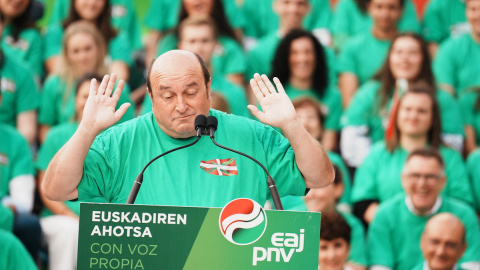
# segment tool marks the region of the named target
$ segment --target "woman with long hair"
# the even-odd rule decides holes
[[[345,112],[342,121],[343,126],[340,147],[341,145],[342,154],[348,164],[353,167],[358,167],[369,152],[370,145],[383,139],[386,129],[389,134],[393,126],[392,115],[392,108],[397,107],[398,98],[408,85],[421,81],[427,84],[439,103],[442,125],[442,137],[447,144],[460,151],[463,144],[463,124],[460,109],[454,98],[444,91],[436,90],[435,79],[431,67],[431,63],[426,42],[419,35],[412,33],[403,33],[393,39],[387,57],[378,73],[374,76],[373,80],[366,82],[356,93],[349,108]]]
[[[99,0],[95,1],[83,0],[73,0],[68,16],[62,23],[49,26],[45,35],[45,50],[44,54],[45,62],[48,73],[52,73],[58,63],[62,45],[62,38],[66,29],[73,23],[80,21],[89,22],[94,25],[101,34],[105,40],[106,46],[106,54],[108,58],[103,58],[100,60],[107,62],[108,71],[112,73],[116,73],[119,78],[127,81],[129,78],[129,67],[132,63],[132,52],[130,43],[126,34],[114,28],[111,22],[111,8],[109,0]]]
[[[32,72],[39,78],[43,75],[43,67],[42,42],[43,42],[40,31],[36,27],[31,14],[33,7],[33,0],[23,0],[19,1],[0,1],[0,19],[3,24],[3,29],[1,46],[3,51],[6,52],[27,64]]]
[[[316,38],[310,33],[304,30],[294,30],[287,34],[279,45],[272,63],[272,72],[271,77],[277,77],[282,83],[288,96],[293,100],[303,96],[307,96],[313,98],[323,104],[322,110],[326,116],[325,127],[322,137],[322,145],[327,149],[331,151],[336,150],[338,143],[338,133],[340,129],[340,119],[342,112],[340,92],[329,82],[329,70],[327,56],[325,50]]]
[[[442,194],[470,203],[473,202],[470,186],[464,162],[460,154],[442,143],[441,133],[440,109],[436,99],[435,94],[428,84],[419,82],[410,86],[408,90],[401,96],[393,118],[394,124],[391,136],[386,136],[385,141],[379,142],[373,146],[369,154],[355,173],[352,195],[352,200],[354,204],[354,213],[360,218],[369,223],[374,217],[378,204],[383,202],[403,192],[400,176],[408,154],[415,150],[429,147],[439,150],[445,163],[445,173],[448,180]],[[429,192],[426,190],[418,192]]]
[[[58,66],[54,73],[47,78],[43,87],[39,118],[40,128],[40,140],[43,141],[49,128],[57,124],[71,121],[74,116],[74,96],[73,89],[75,89],[78,79],[87,73],[92,73],[105,74],[107,71],[104,60],[106,53],[106,47],[105,42],[101,34],[93,24],[84,21],[80,21],[72,24],[67,28],[63,36],[62,51],[59,60]],[[130,109],[121,121],[125,121],[134,117],[134,109]],[[125,102],[129,102],[128,91],[122,92],[121,99]]]

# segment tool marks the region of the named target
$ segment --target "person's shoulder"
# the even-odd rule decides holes
[[[440,154],[441,154],[446,164],[447,163],[448,165],[448,161],[446,160],[455,159],[453,158],[457,159],[462,160],[462,158],[459,152],[450,147],[445,145],[441,145],[439,151],[440,149]]]
[[[277,31],[273,31],[259,39],[256,45],[250,52],[253,53],[263,53],[266,47],[268,48],[279,43],[281,39]]]
[[[18,148],[18,145],[25,144],[23,145],[28,145],[28,143],[24,137],[17,131],[17,129],[12,126],[6,124],[0,123],[0,127],[1,141],[7,143],[8,147],[17,148]]]
[[[470,153],[467,159],[467,164],[480,164],[480,149],[476,149],[474,152]]]
[[[466,203],[455,198],[444,196],[442,196],[442,204],[441,208],[440,208],[442,212],[450,212],[455,215],[459,218],[461,219],[466,218],[472,218],[472,217],[476,218],[475,210],[469,205]]]
[[[70,136],[68,137],[71,137],[75,132],[78,126],[79,125],[75,122],[65,122],[67,123],[62,123],[58,125],[53,126],[48,132],[48,134],[47,139],[48,137],[57,138],[61,138],[69,134]]]
[[[353,230],[353,228],[358,228],[358,226],[362,227],[363,229],[363,226],[360,220],[354,215],[350,213],[339,211],[337,212],[340,213],[340,214],[350,226]]]
[[[47,37],[50,35],[63,35],[64,29],[62,23],[54,23],[49,25],[48,25],[45,32],[45,36]]]
[[[373,144],[370,151],[369,155],[375,155],[388,153],[389,154],[391,153],[387,151],[386,145],[386,141],[385,143],[384,139]]]
[[[124,140],[129,140],[135,137],[136,134],[143,134],[154,127],[153,125],[156,124],[153,116],[153,112],[149,112],[142,115],[132,119],[119,124],[113,126],[103,131],[99,135],[98,134],[96,140],[107,141],[113,138],[118,142],[121,137]]]
[[[386,216],[396,216],[398,219],[398,212],[402,207],[406,207],[405,204],[405,195],[403,194],[399,194],[385,201],[380,204],[377,211],[376,216],[378,215],[379,217]]]
[[[22,137],[20,133],[12,126],[6,124],[0,123],[0,131],[7,136],[11,138],[13,138]],[[8,141],[8,140],[9,139],[5,140]],[[2,136],[3,138],[3,135]]]
[[[2,71],[9,71],[15,74],[16,77],[23,77],[27,75],[32,76],[27,63],[11,54],[12,52],[2,51],[4,62],[2,69]]]

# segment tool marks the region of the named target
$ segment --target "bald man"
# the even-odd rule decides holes
[[[47,169],[42,186],[45,195],[52,200],[76,200],[87,201],[100,196],[112,203],[125,203],[127,199],[135,177],[152,158],[171,149],[193,142],[195,138],[194,119],[200,114],[216,116],[219,122],[216,137],[218,143],[237,149],[255,157],[266,166],[277,183],[280,196],[304,194],[306,188],[326,186],[333,181],[334,171],[323,148],[303,127],[296,115],[295,110],[278,79],[274,80],[278,92],[266,76],[256,75],[250,82],[254,93],[262,107],[262,111],[251,105],[247,107],[264,124],[242,117],[226,114],[210,109],[210,76],[202,59],[193,53],[178,50],[167,52],[156,59],[148,70],[147,81],[148,92],[152,101],[152,112],[117,126],[110,128],[125,112],[129,105],[124,103],[116,112],[115,107],[123,86],[123,81],[119,82],[117,89],[110,98],[117,76],[105,76],[99,87],[92,81],[90,95],[86,104],[82,120],[76,132],[70,140],[55,156]],[[141,204],[176,205],[214,207],[222,207],[231,200],[239,197],[250,198],[261,204],[269,197],[263,170],[244,157],[216,147],[208,138],[203,138],[194,146],[173,153],[157,161],[145,171],[142,187],[135,202]],[[279,128],[283,133],[284,137],[270,126]]]
[[[463,224],[455,215],[448,213],[441,213],[434,216],[428,221],[422,234],[420,246],[425,260],[424,262],[415,268],[415,270],[461,270],[457,264],[457,263],[464,253],[466,249],[466,232]]]

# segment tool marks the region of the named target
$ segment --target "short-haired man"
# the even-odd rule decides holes
[[[262,112],[252,105],[247,106],[257,118],[267,125],[245,118],[210,110],[210,77],[207,68],[199,56],[187,51],[174,50],[163,54],[154,61],[149,69],[147,79],[148,91],[153,103],[152,112],[99,133],[114,124],[128,108],[128,104],[123,104],[115,113],[114,109],[122,89],[122,80],[111,98],[116,76],[106,76],[98,88],[93,80],[90,95],[85,107],[82,120],[75,134],[52,160],[46,172],[42,187],[46,197],[53,200],[87,200],[93,197],[104,197],[108,202],[123,203],[127,200],[135,177],[149,161],[160,153],[193,142],[196,135],[194,120],[200,114],[218,117],[218,127],[215,138],[220,143],[254,156],[264,163],[277,183],[280,196],[301,195],[307,187],[324,187],[334,179],[334,172],[327,156],[319,143],[309,135],[298,119],[292,104],[278,80],[274,80],[278,92],[266,76],[257,75],[251,81],[252,89],[262,108]],[[138,194],[136,203],[151,204],[222,207],[231,200],[240,197],[250,198],[263,205],[268,196],[263,170],[244,157],[215,147],[210,140],[204,138],[196,144],[187,149],[171,153],[168,157],[156,161],[145,173],[142,188]],[[280,135],[271,126],[280,128],[285,136]],[[206,164],[218,169],[213,171]]]
[[[425,260],[423,263],[419,264],[415,270],[458,270],[460,269],[457,263],[464,253],[466,249],[466,234],[465,229],[462,223],[455,215],[448,213],[441,213],[434,216],[428,221],[422,234],[420,246]]]
[[[393,198],[381,204],[369,228],[367,242],[367,253],[371,269],[387,269],[410,270],[422,261],[420,249],[420,237],[425,225],[430,218],[437,213],[448,212],[457,216],[465,225],[468,248],[461,260],[463,268],[476,269],[480,266],[480,232],[478,220],[472,208],[462,202],[439,195],[446,182],[443,160],[437,150],[431,149],[419,149],[410,153],[405,164],[401,177],[402,185],[406,193]],[[455,181],[454,178],[447,181]]]

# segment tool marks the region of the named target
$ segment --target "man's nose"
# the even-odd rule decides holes
[[[180,96],[177,99],[176,108],[175,108],[178,112],[183,113],[186,111],[188,106],[187,105],[184,98]]]

